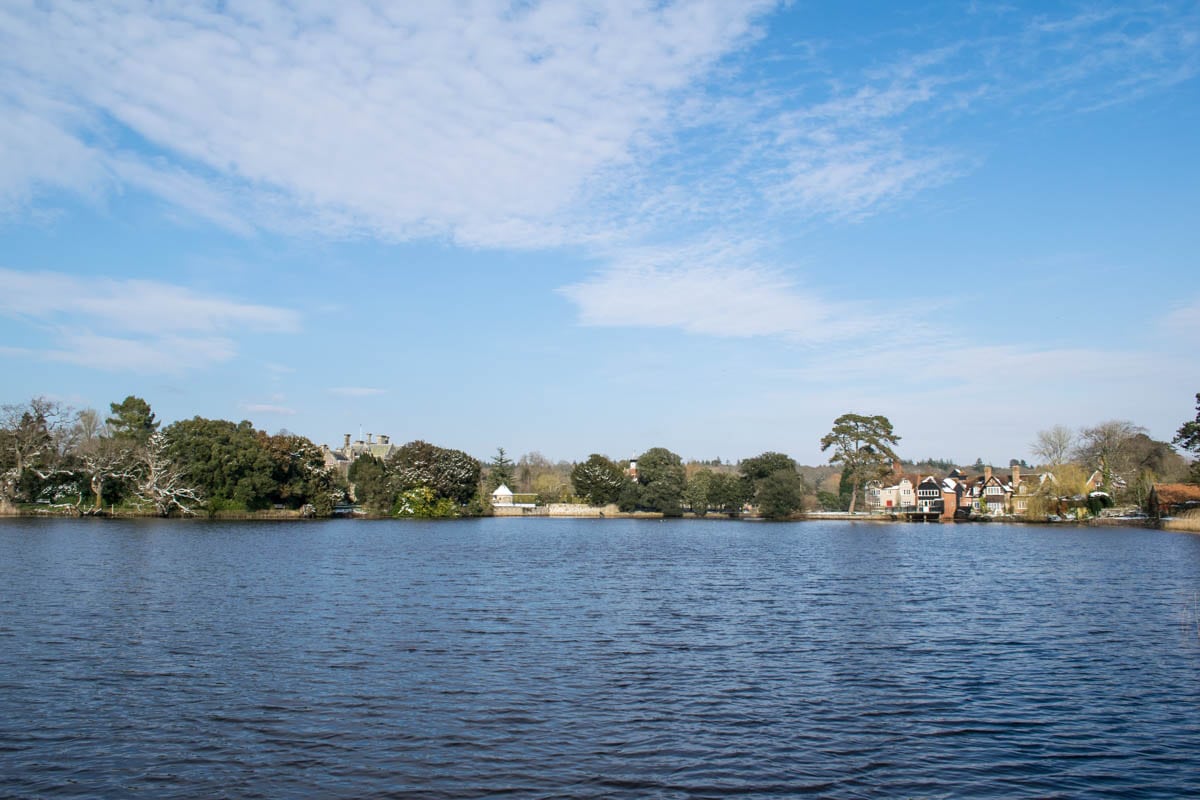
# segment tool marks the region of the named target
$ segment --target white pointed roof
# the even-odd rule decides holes
[[[492,494],[492,496],[512,496],[513,492],[504,484],[501,484]]]

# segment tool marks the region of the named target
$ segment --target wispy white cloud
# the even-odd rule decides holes
[[[1012,116],[1061,102],[1078,111],[1131,98],[1120,86],[1125,81],[1144,87],[1165,85],[1178,70],[1191,75],[1200,64],[1200,14],[1171,4],[1030,20],[1017,14],[995,34],[947,42],[854,72],[842,71],[827,84],[740,87],[742,73],[732,69],[726,79],[676,112],[667,141],[651,141],[636,164],[593,185],[595,207],[611,215],[610,224],[632,234],[684,230],[676,249],[622,248],[598,274],[560,290],[577,306],[582,325],[673,327],[693,333],[728,336],[771,335],[802,341],[852,338],[859,332],[899,332],[905,327],[870,310],[836,304],[803,286],[796,264],[775,268],[739,243],[785,219],[790,226],[818,217],[854,222],[969,172],[981,159],[943,133],[984,110]],[[707,229],[699,244],[687,233]]]
[[[156,281],[83,277],[53,272],[25,272],[0,267],[0,283],[5,289],[0,295],[0,315],[46,321],[67,319],[95,321],[118,330],[144,334],[186,331],[214,331],[235,327],[261,331],[292,332],[299,328],[299,315],[288,309],[235,301]]]
[[[632,249],[617,255],[607,268],[586,280],[559,289],[578,308],[580,321],[583,325],[675,328],[689,333],[730,337],[779,336],[795,342],[810,343],[865,335],[879,330],[882,318],[862,307],[831,301],[780,273],[757,263],[754,242],[733,244],[709,241],[684,246]]]
[[[385,389],[366,387],[337,387],[327,390],[332,394],[345,397],[364,397],[381,395],[385,393]]]
[[[449,234],[466,242],[554,238],[554,215],[571,203],[584,180],[600,167],[628,160],[634,137],[661,124],[670,98],[751,34],[754,19],[774,3],[683,0],[666,4],[647,1],[618,4],[520,4],[488,2],[459,6],[337,4],[320,10],[273,2],[242,6],[69,3],[0,10],[0,82],[12,88],[0,95],[0,112],[24,123],[4,141],[14,165],[0,191],[10,204],[45,184],[70,190],[108,174],[235,230],[248,224],[284,227],[316,226],[328,232],[366,232],[393,238]]]
[[[38,94],[41,87],[28,86],[29,80],[4,67],[4,57],[0,55],[0,108],[4,121],[0,128],[0,216],[10,216],[29,206],[35,194],[51,189],[62,189],[95,201],[112,185],[103,167],[103,154],[84,142],[74,129],[86,123],[87,116],[72,106]],[[0,53],[5,45],[5,12],[0,8]],[[17,84],[27,86],[26,91],[15,91]]]
[[[1161,327],[1170,336],[1183,338],[1186,344],[1195,344],[1200,345],[1200,300],[1195,300],[1188,303],[1180,304],[1168,311],[1161,321]]]
[[[80,277],[53,272],[24,272],[0,267],[0,315],[28,323],[30,327],[21,351],[28,355],[40,354],[50,359],[98,369],[173,374],[229,360],[238,352],[233,336],[250,332],[289,333],[299,330],[299,316],[291,310],[233,300],[166,283],[142,280]]]
[[[52,360],[105,371],[174,375],[183,374],[231,359],[237,352],[232,340],[224,337],[171,335],[156,337],[133,338],[98,334],[90,331],[58,329],[50,338],[49,347],[44,350],[30,350],[30,355],[38,355]]]
[[[1087,109],[1134,98],[1200,74],[1200,26],[1194,5],[1171,2],[1106,7],[1062,16],[993,15],[1005,22],[964,37],[953,33],[894,60],[826,75],[820,54],[844,43],[788,42],[811,53],[807,69],[777,85],[756,66],[776,53],[742,50],[777,3],[764,0],[642,0],[621,4],[502,3],[392,7],[347,1],[321,10],[270,0],[252,6],[64,3],[0,9],[0,213],[26,206],[47,189],[99,197],[117,186],[147,191],[185,212],[241,233],[258,228],[404,239],[445,235],[464,243],[513,246],[626,241],[664,226],[711,221],[752,229],[762,217],[857,220],[969,171],[978,155],[947,144],[947,124],[982,107],[1016,115],[1038,108]]]
[[[703,220],[704,224],[752,229],[770,221],[823,219],[856,222],[975,170],[984,157],[975,140],[956,138],[963,126],[987,114],[998,132],[1011,120],[1041,113],[1084,113],[1165,89],[1200,74],[1200,11],[1183,3],[1112,7],[1103,12],[1033,19],[1015,14],[995,32],[948,39],[855,70],[820,69],[822,56],[835,42],[812,48],[816,68],[786,76],[779,86],[764,79],[747,85],[743,71],[731,70],[676,110],[667,137],[649,140],[620,174],[595,183],[593,203],[615,215],[622,230],[637,230],[651,221],[659,230]]]
[[[282,416],[292,416],[298,414],[295,409],[282,405],[270,403],[245,403],[242,408],[247,412],[252,413]]]
[[[1005,72],[1025,76],[1020,82],[1021,90],[1038,98],[1047,107],[1089,111],[1135,100],[1149,93],[1167,88],[1200,75],[1200,11],[1193,3],[1129,4],[1089,9],[1064,17],[1039,16],[1028,23],[1018,45],[998,42],[993,57],[1012,63]]]
[[[237,212],[238,200],[235,192],[229,188],[228,183],[217,184],[162,161],[144,161],[127,153],[104,159],[114,177],[125,184],[145,191],[178,208],[239,234],[251,234],[255,227]]]

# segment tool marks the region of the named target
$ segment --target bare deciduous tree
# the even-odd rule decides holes
[[[1111,492],[1118,483],[1127,484],[1134,479],[1136,470],[1134,446],[1137,436],[1146,434],[1146,429],[1126,420],[1111,420],[1081,430],[1076,455],[1077,459],[1088,468],[1100,470],[1106,488]]]
[[[194,514],[193,505],[202,501],[201,494],[197,488],[187,481],[185,472],[174,463],[167,454],[167,437],[157,432],[150,436],[144,451],[142,461],[143,470],[137,489],[137,496],[152,505],[160,516],[169,516],[175,509],[187,516]]]
[[[1043,464],[1054,466],[1064,464],[1075,447],[1075,434],[1068,428],[1062,425],[1056,425],[1049,429],[1039,431],[1034,442],[1030,446],[1031,451]]]
[[[78,449],[78,455],[82,468],[80,499],[76,506],[82,514],[98,514],[102,509],[105,488],[113,482],[118,481],[134,480],[138,477],[139,465],[133,448],[127,443],[111,438],[96,438]],[[82,510],[82,477],[86,477],[93,500],[92,509]]]
[[[88,408],[80,411],[76,418],[76,432],[78,439],[81,444],[87,443],[104,434],[105,426],[96,410]]]
[[[65,455],[72,449],[74,438],[73,412],[70,408],[44,397],[37,397],[24,404],[9,404],[0,406],[0,505],[10,504],[16,500],[17,488],[23,476],[29,471],[46,481],[58,471]]]

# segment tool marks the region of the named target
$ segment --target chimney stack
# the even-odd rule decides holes
[[[984,471],[984,476],[985,482],[990,481],[992,474],[992,466],[985,466]]]
[[[1021,469],[1019,465],[1013,465],[1012,470],[1012,485],[1015,490],[1021,483]]]
[[[380,445],[388,445],[390,442],[390,436],[382,434],[380,436]]]
[[[371,433],[367,433],[366,436],[366,444],[370,445],[372,444],[372,440],[373,434]]]
[[[351,434],[347,433],[344,436],[344,448],[347,449],[350,447],[351,441]]]

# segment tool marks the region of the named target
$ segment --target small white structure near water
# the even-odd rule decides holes
[[[491,495],[491,503],[494,508],[534,508],[536,503],[523,503],[515,502],[516,495],[505,485],[501,484]],[[523,497],[532,498],[534,495],[523,495]]]

